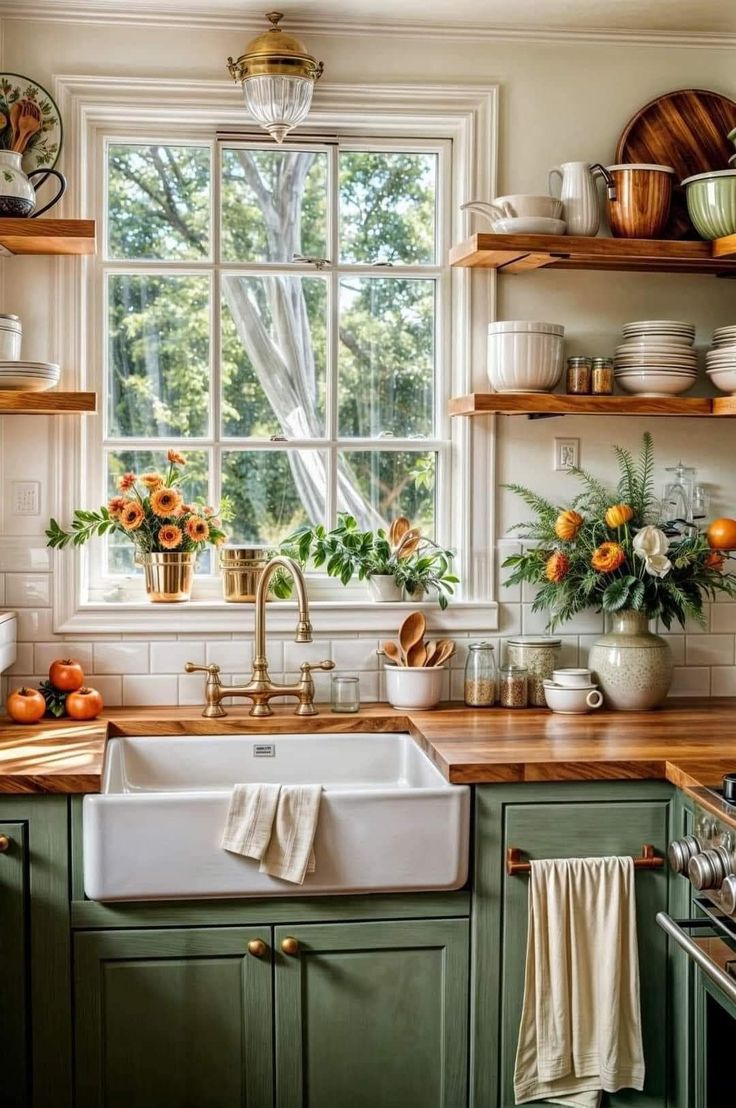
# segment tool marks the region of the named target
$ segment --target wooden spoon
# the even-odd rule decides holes
[[[435,663],[433,660],[437,651],[437,641],[430,641],[426,643],[426,655],[425,666],[431,666]]]
[[[455,641],[448,639],[440,639],[437,643],[437,648],[432,662],[433,666],[439,666],[451,658],[455,651]]]
[[[32,101],[24,99],[21,103],[22,107],[17,126],[17,135],[12,148],[16,152],[23,153],[31,137],[41,129],[41,113],[39,107]]]
[[[421,540],[421,532],[416,528],[410,528],[403,536],[397,548],[396,552],[399,559],[405,559],[411,556],[417,549]]]
[[[426,665],[427,650],[423,642],[417,642],[409,650],[407,654],[407,664],[411,667],[422,667]]]
[[[22,110],[22,101],[16,101],[10,106],[9,116],[11,131],[11,141],[10,150],[14,149],[18,136],[18,128],[19,120]]]
[[[389,531],[389,542],[392,547],[396,548],[406,534],[410,529],[410,522],[406,516],[400,516],[392,521]]]
[[[396,665],[404,667],[404,662],[400,648],[397,644],[391,641],[387,641],[382,644],[382,649],[385,656]]]
[[[423,642],[426,629],[426,620],[423,614],[415,611],[411,613],[406,617],[401,626],[399,632],[399,641],[405,662],[407,665],[409,651],[415,644]]]

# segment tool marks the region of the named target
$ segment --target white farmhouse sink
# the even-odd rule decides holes
[[[458,889],[467,879],[469,839],[469,788],[449,784],[407,734],[295,735],[261,735],[113,738],[108,742],[101,794],[84,797],[84,884],[87,897],[97,900],[125,900],[218,897],[276,896]],[[316,869],[300,887],[260,873],[258,862],[222,851],[220,843],[233,784],[247,782],[318,783],[324,786],[315,845]]]

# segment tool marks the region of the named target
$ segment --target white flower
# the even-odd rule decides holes
[[[645,571],[651,575],[660,578],[664,577],[672,570],[672,564],[666,556],[669,545],[669,540],[662,530],[651,526],[646,526],[637,533],[633,540],[634,553],[645,561]]]

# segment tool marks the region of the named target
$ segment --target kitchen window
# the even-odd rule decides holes
[[[446,412],[450,391],[449,198],[451,142],[384,138],[297,142],[286,145],[215,137],[140,139],[107,135],[103,141],[104,237],[97,268],[103,413],[96,504],[112,495],[121,472],[162,467],[167,447],[187,454],[188,495],[217,503],[224,495],[233,504],[232,541],[274,547],[303,521],[334,523],[339,512],[350,511],[363,527],[377,527],[404,513],[439,541],[450,545],[451,440]],[[90,586],[98,595],[135,572],[131,544],[119,538],[90,547]],[[219,590],[212,554],[200,560],[201,585],[215,599]],[[329,580],[321,596],[340,588]]]

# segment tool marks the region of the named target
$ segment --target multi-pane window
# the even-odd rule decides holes
[[[427,533],[442,538],[439,476],[449,462],[449,443],[443,434],[448,304],[444,210],[448,176],[448,145],[399,141],[300,144],[279,148],[260,142],[109,140],[105,144],[106,234],[100,271],[104,335],[103,495],[111,493],[120,472],[160,465],[163,451],[172,445],[188,455],[189,494],[231,499],[235,514],[230,530],[234,541],[273,546],[304,520],[333,524],[339,511],[350,511],[368,528],[405,513]],[[130,547],[111,542],[102,574],[133,571]]]

